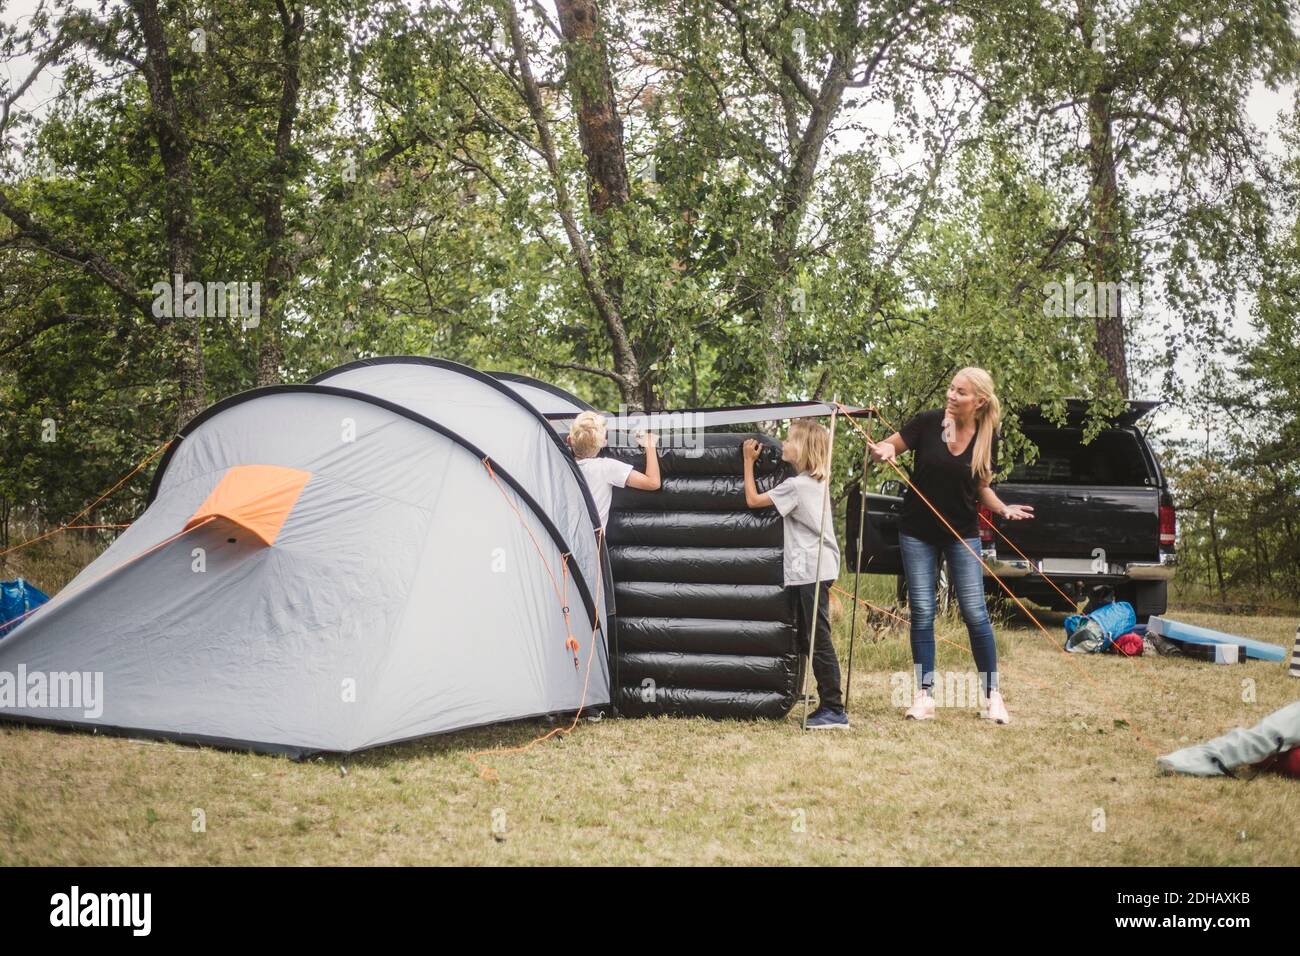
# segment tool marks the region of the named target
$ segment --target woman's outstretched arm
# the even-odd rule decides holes
[[[896,432],[878,443],[868,443],[872,458],[877,461],[890,461],[895,459],[897,455],[907,451],[908,447],[900,433]]]

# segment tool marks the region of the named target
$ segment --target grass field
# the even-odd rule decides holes
[[[1300,684],[1278,664],[1219,666],[1171,658],[1067,657],[1020,615],[997,627],[1004,686],[1014,722],[993,727],[970,706],[941,707],[935,722],[906,723],[891,696],[910,662],[905,627],[863,630],[854,657],[850,733],[801,734],[797,709],[786,722],[749,723],[675,719],[589,721],[522,754],[489,755],[500,781],[482,780],[469,757],[475,751],[526,744],[550,725],[528,722],[461,733],[361,754],[309,762],[8,725],[0,728],[0,864],[872,864],[1279,865],[1300,863],[1300,784],[1268,775],[1245,781],[1160,776],[1154,756],[1255,720],[1300,696]],[[1296,617],[1222,615],[1173,609],[1178,618],[1288,645],[1295,633]],[[950,617],[940,625],[939,672],[971,671],[963,625]],[[846,602],[840,602],[835,628],[845,661],[849,619]],[[1062,615],[1039,612],[1055,637]]]

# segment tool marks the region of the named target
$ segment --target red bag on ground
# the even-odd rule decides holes
[[[1294,748],[1281,754],[1270,768],[1275,772],[1296,779],[1300,779],[1300,748]]]
[[[1122,654],[1126,656],[1142,656],[1144,646],[1143,637],[1135,632],[1128,632],[1114,639],[1109,650],[1114,653]]]

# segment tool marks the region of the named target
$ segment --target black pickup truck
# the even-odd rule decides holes
[[[1160,402],[1135,401],[1089,444],[1082,443],[1087,402],[1070,399],[1064,427],[1048,422],[1036,407],[1020,412],[1021,429],[1039,451],[1033,464],[1017,463],[1005,480],[993,484],[1003,502],[1034,506],[1034,519],[1009,522],[983,511],[980,522],[982,559],[1016,595],[1060,611],[1074,609],[1047,579],[1078,604],[1115,599],[1132,602],[1141,622],[1166,610],[1168,582],[1175,572],[1176,515],[1173,501],[1158,461],[1137,422]],[[898,547],[897,520],[901,513],[903,484],[895,479],[881,483],[878,493],[868,493],[860,565],[862,572],[897,575],[900,600],[906,593]],[[852,569],[857,556],[861,493],[855,485],[847,494],[846,563]],[[985,591],[998,604],[1005,593],[985,570]],[[946,576],[940,567],[940,604],[948,603]]]

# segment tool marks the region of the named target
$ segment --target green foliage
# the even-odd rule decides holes
[[[1230,353],[1253,388],[1220,395],[1219,407],[1250,422],[1224,464],[1244,485],[1222,485],[1281,528],[1297,491],[1296,324],[1300,237],[1270,234],[1274,210],[1294,208],[1244,113],[1252,81],[1289,82],[1297,62],[1291,3],[1263,0],[1234,5],[990,2],[949,6],[831,0],[804,3],[639,0],[600,4],[609,63],[566,42],[537,5],[516,5],[576,225],[626,324],[649,400],[668,407],[754,402],[774,357],[782,396],[878,405],[894,426],[939,401],[953,371],[970,363],[990,369],[1008,410],[1004,459],[1033,453],[1016,432],[1015,407],[1083,394],[1107,412],[1122,400],[1095,349],[1093,318],[1051,307],[1052,289],[1086,276],[1098,227],[1091,199],[1088,97],[1103,90],[1114,126],[1119,174],[1115,273],[1158,288],[1161,312],[1127,312],[1133,340],[1162,342],[1151,354],[1132,348],[1144,389],[1185,401],[1174,363],[1187,350],[1211,351],[1226,340],[1215,306],[1259,289],[1255,338]],[[504,1],[329,0],[285,7],[303,15],[298,107],[282,162],[274,152],[288,58],[275,5],[184,2],[166,8],[167,46],[190,164],[195,279],[258,282],[274,259],[289,263],[278,299],[251,329],[232,316],[199,318],[207,401],[256,385],[266,344],[278,343],[278,379],[296,382],[355,357],[425,353],[551,380],[608,409],[624,398],[612,379],[612,341],[575,259],[514,52],[502,32]],[[180,400],[174,330],[88,268],[0,216],[0,507],[34,523],[64,521],[175,432]],[[113,1],[92,15],[60,0],[30,20],[0,16],[0,54],[17,84],[42,50],[63,78],[42,112],[18,98],[0,135],[0,190],[53,237],[101,257],[144,295],[168,274],[167,183],[136,14]],[[586,201],[593,179],[575,115],[580,93],[608,80],[620,105],[628,197],[597,217]],[[806,196],[796,189],[815,109],[797,79],[817,89],[842,61],[848,82],[814,154]],[[95,514],[103,522],[129,520],[141,507],[149,469]],[[836,491],[861,467],[856,438],[837,445]],[[272,196],[283,197],[283,238],[268,239],[265,209]],[[1203,476],[1188,457],[1177,468],[1189,497]],[[1284,537],[1268,539],[1269,555],[1290,553]],[[56,422],[56,441],[41,441],[45,420]]]

